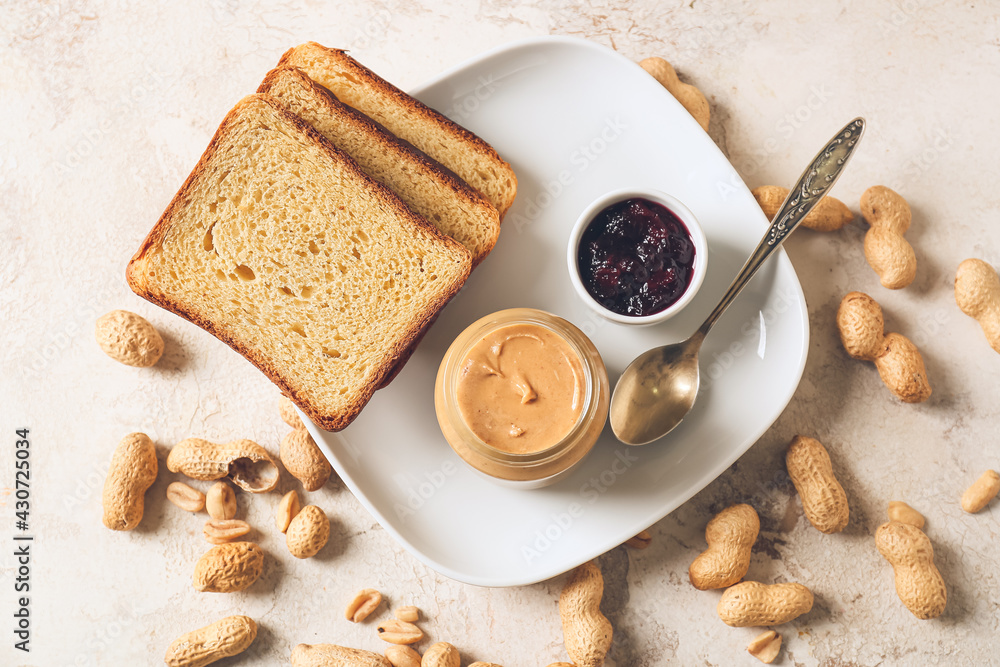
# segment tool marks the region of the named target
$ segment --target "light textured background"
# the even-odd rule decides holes
[[[802,383],[782,418],[736,465],[653,529],[653,544],[643,552],[616,548],[599,559],[606,579],[605,611],[616,628],[609,666],[756,664],[743,650],[757,630],[728,628],[714,616],[718,592],[696,592],[687,581],[686,567],[703,546],[703,527],[713,513],[736,501],[751,502],[763,522],[748,578],[806,583],[817,594],[814,611],[781,628],[785,643],[779,665],[996,664],[1000,643],[1000,505],[970,517],[958,508],[959,494],[985,467],[1000,468],[998,438],[1000,358],[953,302],[952,279],[959,261],[973,255],[1000,266],[998,202],[1000,19],[987,2],[970,6],[918,0],[800,4],[777,2],[485,2],[283,3],[181,0],[162,4],[33,0],[0,4],[0,383],[0,493],[12,486],[14,428],[31,427],[33,478],[32,654],[13,652],[13,498],[0,495],[0,665],[155,665],[174,636],[230,613],[246,613],[260,622],[260,636],[245,656],[218,664],[281,665],[297,642],[331,642],[381,651],[372,624],[348,624],[341,612],[355,590],[373,585],[395,604],[418,604],[430,641],[451,640],[465,657],[516,666],[564,660],[556,602],[563,578],[518,589],[480,589],[438,577],[395,544],[338,482],[308,497],[335,518],[331,545],[310,561],[294,561],[271,526],[277,495],[239,499],[269,557],[262,579],[244,594],[200,595],[189,585],[193,564],[204,548],[200,521],[164,502],[165,473],[147,494],[146,518],[132,534],[112,533],[100,524],[100,491],[113,447],[124,434],[141,429],[155,439],[162,454],[181,437],[254,438],[274,451],[286,429],[275,414],[277,392],[259,373],[211,336],[133,296],[123,281],[124,265],[199,156],[228,107],[254,88],[286,48],[306,40],[350,48],[359,59],[405,89],[490,47],[533,34],[569,34],[593,39],[633,58],[664,55],[712,101],[711,133],[750,186],[789,183],[836,126],[860,113],[870,121],[864,146],[833,193],[854,208],[863,189],[884,182],[911,202],[919,275],[906,291],[883,290],[862,256],[862,222],[827,236],[803,230],[785,244],[808,296],[812,327],[811,353]],[[849,359],[838,343],[833,318],[841,295],[852,289],[868,291],[884,305],[888,328],[911,337],[923,350],[935,394],[925,405],[905,405],[891,399],[872,366]],[[940,620],[918,622],[896,599],[889,567],[874,550],[872,536],[890,499],[903,499],[924,513],[951,599]],[[795,433],[812,434],[826,443],[851,500],[852,520],[843,534],[824,536],[807,524],[783,466],[784,447]],[[141,371],[110,362],[92,341],[94,319],[114,307],[147,315],[168,340],[166,356],[156,368]]]

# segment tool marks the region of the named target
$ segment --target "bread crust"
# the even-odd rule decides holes
[[[394,368],[397,361],[452,297],[460,290],[471,269],[471,257],[463,245],[443,234],[424,219],[414,213],[391,191],[372,179],[346,155],[305,122],[285,109],[281,103],[268,95],[254,94],[244,98],[226,115],[203,154],[127,266],[126,282],[137,295],[182,317],[204,329],[240,354],[260,370],[319,426],[330,431],[339,431],[349,425]],[[148,254],[162,243],[176,215],[186,205],[195,185],[217,153],[220,145],[235,124],[251,106],[263,102],[335,161],[340,163],[354,176],[366,182],[395,213],[455,252],[462,261],[461,279],[431,302],[423,312],[417,315],[415,325],[401,337],[374,373],[372,378],[359,395],[342,413],[332,415],[321,413],[285,375],[266,358],[232,338],[214,322],[190,310],[183,304],[155,290],[144,274]]]
[[[284,53],[278,63],[278,67],[288,66],[295,67],[298,54],[304,49],[315,49],[323,51],[326,56],[337,62],[346,70],[362,85],[380,91],[409,113],[423,119],[454,138],[456,142],[466,143],[471,149],[503,167],[508,174],[512,184],[510,195],[498,209],[501,221],[516,197],[517,179],[513,170],[491,145],[474,133],[449,119],[441,113],[424,104],[390,83],[351,57],[346,49],[333,49],[312,41],[292,48]]]
[[[497,241],[500,226],[499,215],[494,207],[484,195],[470,186],[453,172],[405,140],[393,134],[383,126],[361,112],[339,101],[333,92],[313,80],[302,70],[291,66],[280,66],[268,72],[256,93],[269,94],[272,88],[277,85],[282,76],[293,76],[304,86],[311,90],[326,106],[331,115],[342,114],[350,117],[357,125],[362,126],[366,137],[389,151],[397,151],[405,153],[431,177],[450,190],[458,197],[465,199],[469,205],[479,208],[486,215],[492,214],[496,221],[491,241],[485,249],[472,257],[474,269],[489,253]]]

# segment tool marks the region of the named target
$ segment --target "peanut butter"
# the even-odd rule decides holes
[[[517,323],[494,330],[471,348],[462,363],[456,388],[457,407],[465,423],[473,433],[489,446],[508,453],[523,454],[541,451],[555,445],[568,435],[579,421],[586,398],[586,383],[582,360],[565,339],[545,327],[528,323]]]

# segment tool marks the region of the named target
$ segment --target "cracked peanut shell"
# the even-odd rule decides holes
[[[172,472],[179,472],[193,479],[205,481],[213,481],[228,477],[243,490],[254,493],[268,492],[276,488],[279,478],[279,472],[276,463],[264,448],[252,440],[242,439],[222,444],[213,443],[199,438],[187,438],[176,444],[167,457],[167,467]]]

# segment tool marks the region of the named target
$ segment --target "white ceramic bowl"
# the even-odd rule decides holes
[[[703,281],[707,271],[708,245],[704,232],[692,212],[679,200],[664,192],[651,189],[625,188],[612,191],[598,198],[583,211],[572,228],[567,249],[567,261],[572,284],[579,297],[596,312],[607,319],[622,324],[646,326],[666,321],[681,311],[696,295]],[[686,290],[678,300],[662,311],[644,316],[631,316],[611,311],[593,297],[584,286],[578,267],[578,256],[580,239],[592,220],[603,210],[609,206],[633,198],[642,198],[661,204],[673,213],[687,229],[695,250],[693,273]]]

